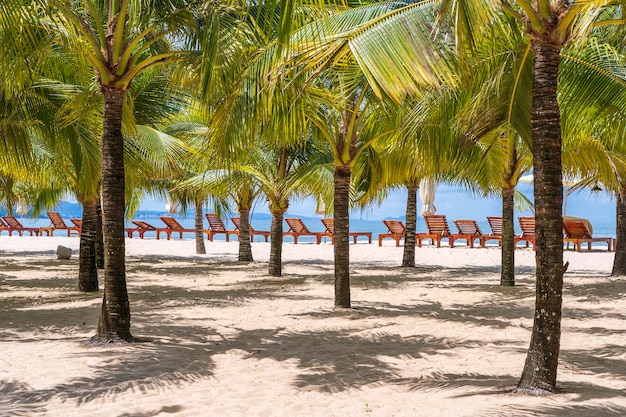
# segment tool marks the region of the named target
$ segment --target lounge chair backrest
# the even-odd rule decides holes
[[[2,218],[1,216],[0,219],[0,227],[5,227],[3,228],[9,227]]]
[[[535,236],[535,218],[533,217],[518,217],[518,219],[522,233],[521,236],[524,237],[531,237]]]
[[[148,230],[155,230],[157,229],[153,226],[143,221],[137,220],[132,220],[132,223],[139,227],[140,228]]]
[[[492,232],[491,234],[495,236],[502,236],[502,217],[498,216],[488,216],[487,219],[490,226]]]
[[[589,220],[585,218],[570,216],[565,215],[567,216],[563,216],[563,221],[579,221],[584,223],[590,235],[593,235],[593,226]]]
[[[206,213],[205,215],[209,224],[209,227],[211,231],[216,232],[225,232],[226,230],[225,226],[220,218],[218,217],[214,214],[210,213]]]
[[[475,220],[455,220],[454,222],[460,234],[474,236],[483,236],[478,224]]]
[[[289,231],[299,234],[311,234],[311,233],[307,227],[300,218],[285,218],[285,222],[289,225]]]
[[[393,220],[383,220],[383,222],[386,226],[388,229],[390,233],[395,234],[404,235],[405,231],[405,227],[403,223],[401,221]]]
[[[12,216],[3,216],[4,221],[5,221],[9,228],[16,229],[22,229],[23,227],[21,223],[14,217]]]
[[[424,218],[426,223],[428,234],[439,234],[443,236],[447,236],[451,234],[450,233],[446,217],[445,215],[425,215]]]
[[[82,228],[82,219],[74,218],[72,218],[70,219],[75,226],[79,228]]]
[[[231,217],[231,220],[234,225],[234,226],[236,230],[240,230],[240,218],[238,217]]]
[[[183,228],[173,217],[169,216],[161,216],[160,219],[166,224],[168,228],[170,228],[174,230],[182,230]]]
[[[326,219],[321,219],[321,221],[326,229],[325,232],[332,233],[330,234],[334,233],[334,219],[328,218],[324,218]]]
[[[58,212],[47,212],[47,215],[51,221],[51,226],[58,229],[67,229],[68,227],[63,220]]]
[[[582,239],[588,239],[592,238],[592,236],[586,225],[583,221],[564,221],[563,224],[565,234],[567,238]]]

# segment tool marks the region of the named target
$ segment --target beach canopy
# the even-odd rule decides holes
[[[436,186],[434,180],[429,177],[421,179],[419,187],[420,191],[420,198],[422,202],[422,209],[421,213],[423,216],[427,215],[431,215],[436,213],[436,208],[434,204]]]

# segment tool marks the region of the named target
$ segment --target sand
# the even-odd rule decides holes
[[[564,253],[571,266],[566,274],[558,394],[540,398],[508,394],[520,377],[530,339],[534,298],[534,253],[528,249],[516,251],[517,287],[499,287],[499,248],[417,248],[417,268],[401,268],[402,250],[388,240],[383,247],[361,243],[351,246],[352,310],[333,310],[333,251],[331,244],[284,244],[284,277],[268,278],[269,243],[253,243],[255,263],[237,263],[237,242],[207,242],[207,255],[195,255],[194,240],[127,240],[127,275],[134,335],[149,342],[120,347],[88,347],[84,342],[95,332],[102,295],[76,292],[78,260],[57,261],[54,251],[59,244],[78,250],[79,238],[1,236],[0,241],[0,416],[282,416],[626,416],[626,280],[609,276],[614,254],[595,250],[590,253]]]

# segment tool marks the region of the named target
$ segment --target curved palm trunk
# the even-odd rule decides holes
[[[83,212],[82,219],[82,225],[80,237],[79,258],[79,270],[78,285],[79,291],[86,292],[93,292],[99,290],[97,269],[96,254],[97,229],[98,225],[97,216],[97,201],[82,201]]]
[[[616,234],[617,242],[614,249],[615,253],[613,266],[611,276],[622,276],[626,275],[626,184],[621,189],[620,195],[617,197],[616,208]]]
[[[206,250],[205,246],[203,229],[204,231],[203,212],[203,203],[200,199],[200,201],[196,201],[195,206],[194,227],[195,231],[196,251],[197,254],[206,254]]]
[[[417,191],[418,187],[412,186],[407,186],[408,192],[406,213],[405,236],[405,240],[402,265],[404,267],[415,267],[416,230],[417,216]]]
[[[334,306],[340,308],[351,308],[350,291],[350,280],[349,265],[350,261],[349,252],[349,197],[351,172],[349,167],[335,167],[334,180],[334,257],[335,283],[335,299]]]
[[[549,42],[547,39],[533,39],[534,65],[532,116],[533,163],[535,180],[534,190],[536,226],[536,298],[532,336],[523,372],[517,390],[534,394],[552,393],[556,390],[557,369],[560,346],[560,331],[564,266],[563,261],[562,177],[561,166],[561,128],[560,113],[557,100],[557,77],[560,51],[562,47]]]
[[[98,197],[96,211],[97,211],[96,224],[96,234],[95,247],[96,255],[96,264],[98,269],[104,269],[104,246],[103,233],[102,210],[101,199]]]
[[[239,234],[239,246],[238,261],[247,262],[253,262],[253,257],[251,244],[250,225],[249,219],[250,213],[249,208],[245,207],[240,207],[239,210],[240,219]]]
[[[269,270],[268,274],[271,276],[278,277],[282,276],[282,256],[283,234],[283,223],[284,211],[280,210],[272,211],[272,222],[271,224],[270,247]]]
[[[502,188],[502,236],[501,259],[501,277],[500,286],[515,286],[515,258],[514,254],[515,250],[514,209],[514,187],[508,187]]]
[[[121,129],[122,121],[122,105],[124,97],[124,90],[107,86],[101,86],[104,102],[102,149],[102,196],[104,247],[104,282],[105,286],[102,307],[97,332],[91,340],[98,343],[117,342],[130,342],[135,340],[130,332],[130,323],[131,315],[126,283],[125,264],[124,217],[125,205],[125,186],[123,153],[124,143]]]

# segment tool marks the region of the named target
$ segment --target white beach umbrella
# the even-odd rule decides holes
[[[324,201],[320,199],[316,201],[316,208],[315,210],[316,214],[326,215],[326,209]]]
[[[176,214],[178,211],[178,203],[173,201],[168,197],[166,201],[165,209],[168,213],[172,214]]]
[[[28,213],[28,209],[27,205],[25,201],[19,198],[16,209],[16,213],[21,216],[23,216]]]
[[[436,187],[433,179],[429,177],[421,179],[419,187],[420,191],[420,198],[422,202],[422,208],[421,215],[427,215],[433,214],[436,212],[436,208],[434,204],[435,194]]]

